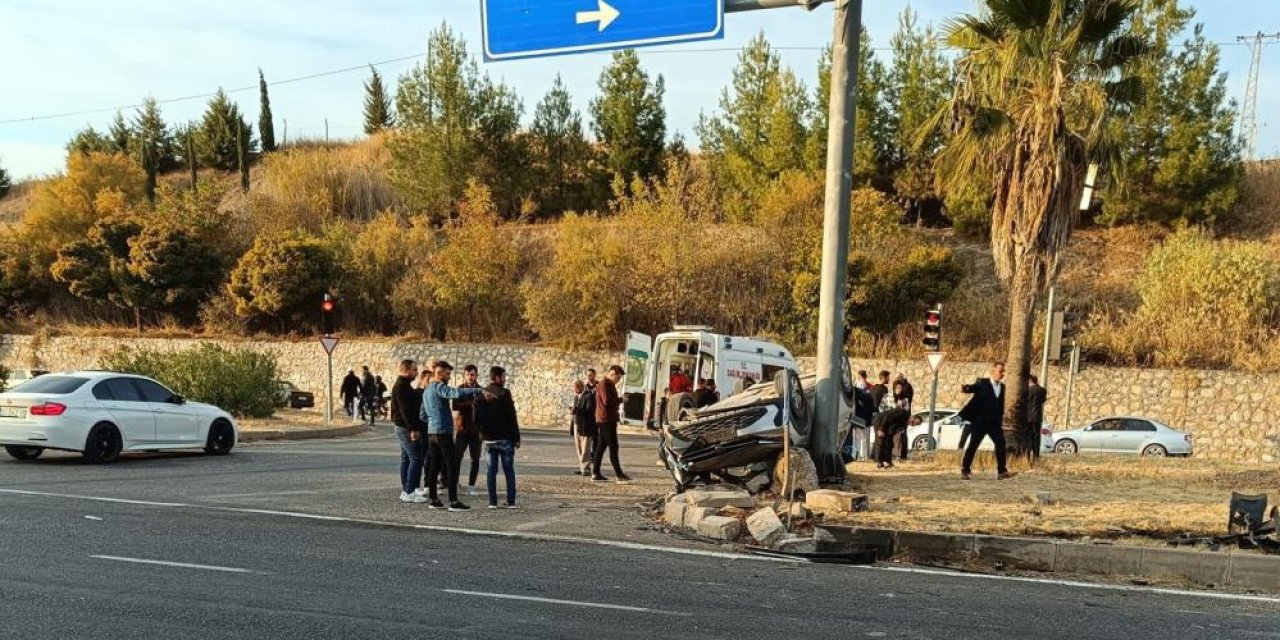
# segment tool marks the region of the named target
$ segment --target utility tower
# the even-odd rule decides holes
[[[1267,44],[1280,41],[1280,33],[1270,34],[1265,34],[1260,31],[1253,36],[1239,36],[1237,40],[1248,45],[1252,54],[1251,61],[1242,110],[1240,134],[1245,144],[1246,160],[1256,160],[1258,127],[1257,118],[1257,95],[1262,53]]]

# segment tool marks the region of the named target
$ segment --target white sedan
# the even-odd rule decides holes
[[[936,448],[945,449],[959,449],[963,431],[966,423],[959,417],[959,409],[949,408],[937,408],[934,414],[934,428],[933,441],[929,435],[929,414],[927,410],[914,413],[911,418],[907,433],[908,443],[913,450],[922,451]],[[1041,429],[1041,453],[1051,453],[1054,449],[1055,438],[1050,424],[1044,422]],[[985,438],[979,450],[993,450],[993,445],[990,439]]]
[[[1084,452],[1140,455],[1149,457],[1190,456],[1193,452],[1192,436],[1153,419],[1138,417],[1121,416],[1098,419],[1081,428],[1060,433],[1056,437],[1054,450],[1058,453],[1071,454]]]
[[[81,452],[86,462],[98,464],[114,462],[125,451],[151,451],[181,449],[202,449],[210,455],[226,455],[236,445],[238,433],[232,416],[215,406],[187,401],[155,380],[140,376],[100,371],[83,371],[48,374],[28,381],[0,395],[0,443],[11,456],[20,460],[35,460],[47,449]]]

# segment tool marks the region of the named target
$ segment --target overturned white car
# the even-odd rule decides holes
[[[776,372],[773,380],[755,385],[727,399],[702,409],[684,410],[680,418],[662,427],[660,457],[675,481],[677,491],[683,491],[698,481],[710,481],[712,476],[726,482],[758,487],[767,486],[772,470],[784,448],[784,434],[790,437],[792,447],[807,448],[811,441],[817,380],[815,376],[801,376],[793,369]],[[842,369],[837,443],[842,443],[857,419],[854,412],[855,390],[847,360]]]

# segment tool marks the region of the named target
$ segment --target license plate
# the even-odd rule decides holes
[[[21,418],[25,416],[25,408],[19,407],[6,406],[4,407],[0,407],[0,418]]]

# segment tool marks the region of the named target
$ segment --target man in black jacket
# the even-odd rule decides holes
[[[400,363],[399,374],[392,387],[389,413],[401,446],[400,476],[402,489],[400,500],[406,503],[420,503],[429,501],[418,486],[423,476],[423,471],[425,448],[423,435],[425,428],[420,416],[421,393],[412,386],[419,370],[415,361],[407,359]]]
[[[1004,363],[994,363],[990,378],[980,378],[972,384],[962,386],[962,392],[973,395],[960,413],[961,418],[971,424],[971,435],[962,461],[962,478],[966,480],[970,479],[973,460],[984,438],[989,436],[992,440],[997,464],[998,479],[1010,479],[1014,474],[1008,472],[1006,464],[1006,443],[1003,431],[1004,400],[1008,390],[1003,382],[1004,374]]]
[[[510,393],[505,387],[505,369],[495,366],[490,369],[490,385],[485,388],[486,395],[475,399],[475,423],[489,454],[487,477],[487,486],[490,510],[498,508],[496,485],[498,468],[501,464],[506,483],[506,509],[516,509],[516,482],[514,464],[514,456],[521,443],[519,424],[513,399]]]
[[[361,411],[360,416],[362,420],[368,419],[370,425],[373,425],[375,420],[374,411],[374,403],[378,395],[377,381],[366,365],[362,369],[360,391],[361,399],[360,403]]]
[[[353,417],[355,414],[356,403],[360,394],[360,380],[356,375],[353,370],[349,370],[341,382],[340,391],[340,397],[348,417]]]

